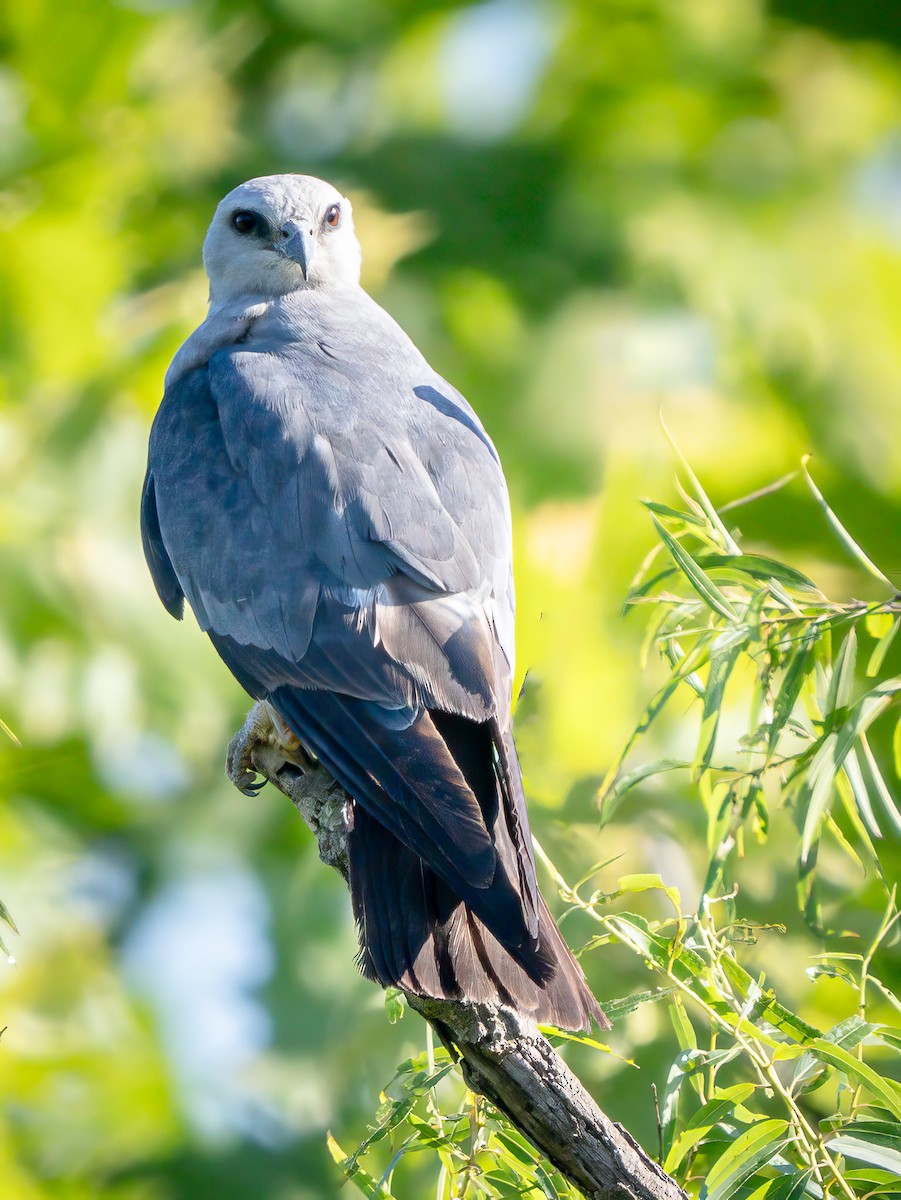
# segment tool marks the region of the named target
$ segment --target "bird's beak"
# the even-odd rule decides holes
[[[276,248],[279,252],[299,265],[303,273],[305,281],[308,277],[315,247],[312,229],[299,222],[288,222],[280,231],[282,238]]]

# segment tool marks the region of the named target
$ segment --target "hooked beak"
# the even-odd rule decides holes
[[[278,252],[289,258],[300,266],[305,280],[308,279],[311,264],[315,247],[312,229],[299,222],[289,222],[280,229],[281,240],[275,247]]]

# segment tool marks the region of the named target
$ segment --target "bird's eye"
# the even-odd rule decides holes
[[[335,228],[339,225],[341,217],[341,210],[339,205],[333,204],[328,209],[325,215],[325,224],[331,228]]]
[[[259,222],[257,215],[251,212],[245,211],[238,211],[232,215],[231,221],[233,228],[240,234],[245,235],[253,233],[257,230]]]

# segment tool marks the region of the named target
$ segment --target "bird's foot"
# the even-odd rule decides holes
[[[226,773],[236,788],[246,795],[255,796],[266,783],[265,775],[278,768],[279,763],[291,763],[301,771],[309,764],[297,738],[267,702],[261,701],[254,705],[240,731],[232,738],[227,750]],[[261,769],[261,760],[265,760],[266,772]]]

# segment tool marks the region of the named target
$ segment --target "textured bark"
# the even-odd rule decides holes
[[[589,1200],[686,1200],[685,1194],[622,1127],[609,1119],[532,1023],[523,1020],[509,1010],[488,1005],[432,1000],[408,993],[408,1004],[430,1022],[449,1051],[459,1060],[467,1085],[505,1113],[516,1127]],[[349,797],[324,768],[284,749],[263,705],[257,705],[229,748],[229,773],[233,780],[248,778],[242,771],[253,769],[289,797],[318,840],[320,858],[347,879],[346,823]]]

